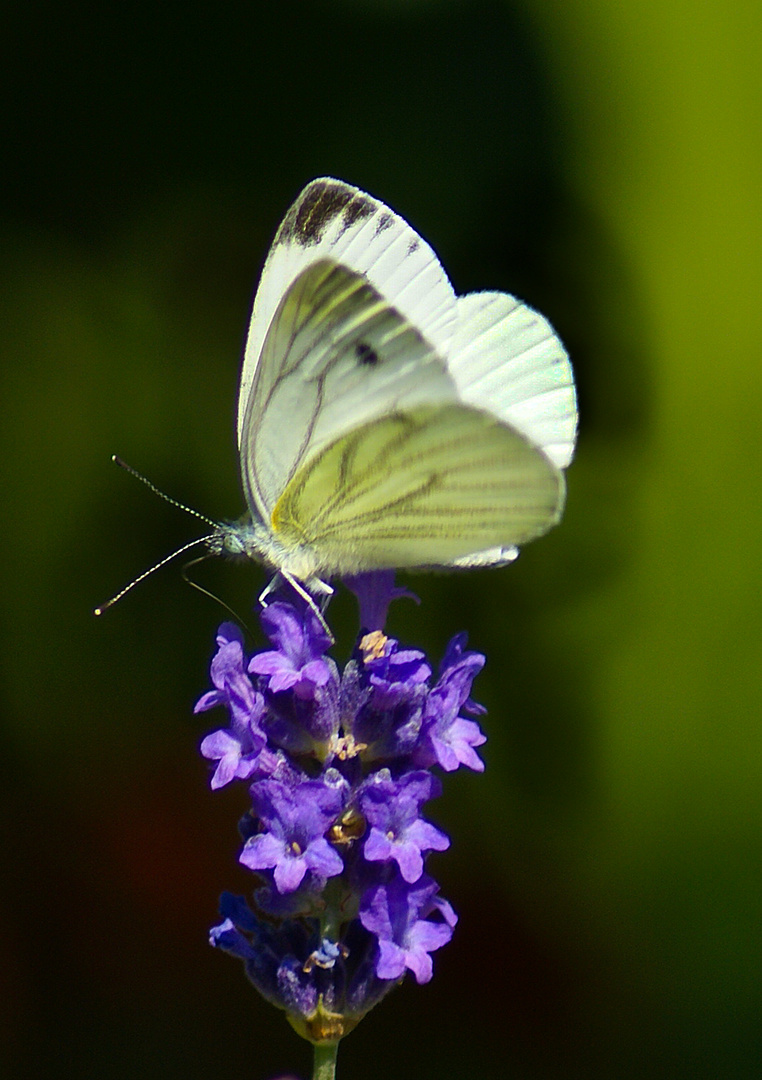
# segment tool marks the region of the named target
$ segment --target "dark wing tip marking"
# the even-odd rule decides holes
[[[372,215],[377,209],[376,205],[366,194],[359,193],[344,207],[343,214],[342,231],[344,231],[356,223]]]
[[[376,226],[375,236],[378,235],[393,225],[394,221],[394,216],[388,212],[383,212],[379,217]]]
[[[310,184],[288,211],[281,225],[277,239],[281,241],[293,241],[304,247],[319,243],[326,229],[335,218],[342,216],[342,232],[357,222],[373,214],[377,208],[376,203],[364,194],[337,181],[321,181]]]

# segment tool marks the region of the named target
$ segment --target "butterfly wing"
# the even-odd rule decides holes
[[[380,202],[356,188],[332,178],[315,179],[302,191],[281,222],[267,258],[254,302],[241,376],[238,409],[238,446],[242,446],[252,395],[261,392],[254,386],[262,361],[264,343],[285,294],[308,267],[327,258],[359,274],[419,333],[441,357],[446,355],[458,322],[455,294],[434,251],[405,221]]]
[[[504,293],[483,293],[457,298],[434,252],[400,217],[366,194],[336,180],[320,179],[307,186],[287,214],[271,247],[256,297],[242,373],[238,420],[242,473],[249,507],[277,543],[264,556],[280,566],[280,551],[312,550],[316,573],[343,573],[383,566],[493,565],[515,558],[516,545],[545,531],[559,518],[565,494],[561,469],[570,460],[577,423],[571,368],[561,344],[544,318]]]
[[[541,315],[509,294],[494,292],[472,293],[458,298],[458,327],[451,343],[446,365],[456,384],[460,401],[485,409],[520,432],[542,451],[557,468],[563,469],[570,463],[576,442],[577,410],[573,373],[567,354],[549,322]],[[462,568],[502,565],[515,559],[519,549],[514,545],[501,544],[490,549],[474,551],[455,559],[451,565]]]
[[[549,322],[540,314],[506,293],[484,292],[458,297],[458,326],[447,357],[448,369],[455,381],[460,399],[476,407],[486,409],[521,432],[559,468],[565,468],[571,461],[576,437],[577,411],[573,375],[568,356]]]
[[[456,404],[443,404],[387,415],[344,434],[296,472],[279,499],[272,516],[274,529],[288,547],[312,547],[319,555],[319,573],[340,574],[385,567],[447,566],[469,553],[501,545],[522,543],[547,530],[560,516],[564,494],[563,474],[519,433],[483,411]]]
[[[416,327],[380,295],[364,276],[326,258],[311,263],[294,279],[276,309],[261,350],[244,417],[240,453],[245,492],[249,505],[265,523],[269,522],[277,500],[304,461],[311,460],[346,431],[397,410],[457,401],[457,389],[438,353]]]

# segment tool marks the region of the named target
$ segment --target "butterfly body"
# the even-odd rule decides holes
[[[255,558],[311,591],[325,589],[325,579],[376,569],[501,565],[515,557],[518,545],[548,530],[561,516],[565,493],[563,469],[571,459],[576,431],[576,406],[571,368],[560,342],[544,318],[505,293],[479,293],[457,298],[434,252],[405,221],[374,198],[340,181],[327,178],[309,183],[288,212],[270,249],[255,300],[242,371],[238,413],[238,438],[244,491],[251,517],[241,524],[219,526],[209,541],[210,550]]]

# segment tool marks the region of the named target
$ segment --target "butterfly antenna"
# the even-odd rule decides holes
[[[216,529],[218,523],[210,519],[196,510],[169,496],[158,488],[144,476],[116,455],[112,455],[111,460],[121,468],[139,480],[156,495],[171,505],[182,510]]]
[[[207,536],[201,537],[187,543],[164,558],[138,576],[108,601],[94,610],[95,616],[100,616],[136,586],[156,571],[178,556],[196,545],[207,542],[212,539],[214,533]]]
[[[250,638],[254,639],[254,635],[246,623],[237,612],[232,609],[229,605],[216,595],[199,584],[188,576],[187,571],[194,566],[214,556],[210,552],[185,564],[181,570],[181,574],[185,582],[203,594],[219,603],[247,632]]]

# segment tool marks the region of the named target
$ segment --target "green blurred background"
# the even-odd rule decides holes
[[[177,567],[158,573],[100,621],[90,609],[196,531],[193,522],[157,501],[108,462],[116,451],[169,492],[217,519],[242,511],[232,422],[239,362],[253,288],[273,230],[296,192],[313,176],[331,173],[373,192],[408,218],[436,247],[457,289],[506,288],[548,313],[571,350],[580,383],[581,433],[564,524],[506,570],[410,581],[424,603],[397,605],[391,632],[438,654],[457,629],[490,658],[475,695],[488,705],[485,776],[454,775],[432,815],[454,838],[431,867],[462,918],[453,943],[436,956],[433,983],[399,989],[342,1046],[339,1076],[377,1080],[490,1075],[529,1079],[761,1076],[760,1029],[760,574],[762,63],[762,10],[756,0],[573,0],[219,3],[202,5],[39,0],[3,6],[0,206],[3,526],[2,898],[0,902],[0,1072],[14,1078],[236,1078],[308,1073],[309,1050],[246,983],[239,965],[205,945],[220,890],[252,884],[235,863],[241,792],[210,793],[197,745],[211,718],[193,718],[222,610],[183,584]],[[221,564],[196,571],[203,583],[245,612],[265,579],[259,569]],[[340,596],[333,610],[344,654],[352,632],[353,604]]]

